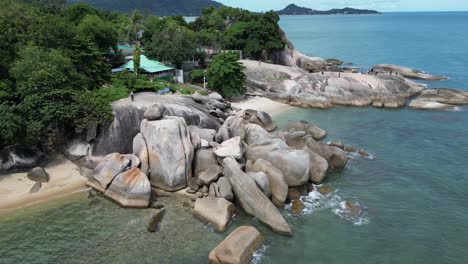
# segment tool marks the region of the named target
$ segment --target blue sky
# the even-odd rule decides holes
[[[324,10],[334,8],[351,7],[358,8],[373,9],[386,12],[397,11],[468,11],[468,0],[216,0],[230,6],[239,7],[254,11],[277,10],[284,8],[287,5],[291,3],[315,9]]]

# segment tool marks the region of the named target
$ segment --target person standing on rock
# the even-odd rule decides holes
[[[134,100],[134,95],[133,91],[131,91],[130,96],[132,103]]]

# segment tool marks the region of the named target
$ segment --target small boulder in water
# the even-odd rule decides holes
[[[288,191],[288,200],[291,201],[299,199],[301,197],[301,193],[295,188],[289,188]]]
[[[356,152],[356,148],[355,148],[351,146],[345,146],[344,151],[349,153],[352,152]]]
[[[210,223],[216,231],[221,232],[225,231],[230,220],[236,210],[234,205],[230,202],[222,198],[207,197],[205,198],[200,198],[196,199],[195,206],[193,213],[193,216],[200,220],[204,222]]]
[[[44,183],[45,182],[49,182],[50,178],[48,173],[46,172],[44,168],[40,167],[35,167],[29,171],[27,175],[28,179],[32,180],[32,181]]]
[[[344,146],[345,147],[343,143],[344,142],[338,141],[332,141],[334,142],[330,142],[329,145],[332,146],[339,148],[343,150],[344,150]]]
[[[360,214],[361,210],[360,206],[357,204],[353,203],[349,201],[346,201],[344,207],[344,209],[347,215],[351,217],[356,217]]]
[[[304,203],[299,199],[297,199],[293,201],[291,208],[291,213],[294,215],[299,215],[305,207]]]
[[[34,193],[38,192],[41,188],[42,187],[42,183],[40,182],[36,182],[30,190],[29,193]]]
[[[148,220],[147,224],[147,228],[149,232],[156,232],[158,229],[159,224],[164,216],[165,214],[165,209],[163,208],[159,210],[152,214]]]
[[[253,253],[259,249],[262,245],[264,240],[262,235],[256,228],[249,226],[241,226],[235,230],[227,237],[215,248],[210,252],[209,257],[209,264],[221,264],[225,263],[240,264],[246,264],[250,263],[253,257]]]
[[[358,154],[364,157],[368,158],[372,157],[371,156],[369,153],[362,149],[361,148],[358,152]]]
[[[319,193],[323,195],[327,195],[332,192],[332,188],[329,186],[321,186],[317,188],[317,190]]]

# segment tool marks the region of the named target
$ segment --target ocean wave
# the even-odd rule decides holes
[[[303,196],[299,199],[303,202],[305,207],[300,215],[309,215],[315,212],[325,210],[329,210],[340,218],[358,226],[368,224],[370,221],[366,208],[358,203],[354,204],[355,206],[354,210],[347,208],[347,202],[339,194],[339,188],[326,195],[324,195],[317,191],[317,187],[321,185],[317,185],[312,192],[310,192],[307,196]],[[288,204],[284,206],[286,210],[290,211],[292,204]],[[291,214],[288,215],[292,216]]]
[[[455,107],[454,107],[449,111],[455,112],[459,112],[463,111],[463,107],[457,106]]]
[[[267,250],[269,246],[267,245],[263,245],[262,247],[253,253],[253,258],[251,262],[251,264],[260,264],[264,258],[265,256],[266,250]]]
[[[339,205],[339,207],[332,210],[332,212],[340,217],[340,218],[350,222],[354,225],[359,226],[369,224],[370,221],[366,209],[358,203],[357,203],[353,205],[354,209],[353,208],[349,208],[346,201],[342,201]]]

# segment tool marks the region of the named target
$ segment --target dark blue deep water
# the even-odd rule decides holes
[[[307,120],[329,131],[327,140],[341,140],[350,145],[366,150],[376,157],[372,160],[356,156],[343,172],[330,174],[325,184],[332,187],[334,191],[325,197],[314,192],[304,199],[307,208],[301,217],[291,217],[285,209],[284,214],[294,230],[294,238],[288,238],[274,234],[251,218],[241,215],[236,216],[228,231],[242,224],[256,225],[266,238],[266,246],[258,263],[350,263],[354,264],[395,263],[461,263],[468,263],[468,109],[463,107],[453,111],[386,110],[367,108],[350,108],[339,107],[328,110],[294,109],[275,117],[280,126],[291,120]],[[193,219],[185,201],[168,200],[168,211],[160,233],[150,234],[144,229],[148,211],[123,209],[104,199],[91,204],[85,193],[0,216],[0,263],[207,263],[208,252],[227,235],[212,232],[210,228]],[[379,63],[392,63],[418,68],[434,74],[445,74],[451,79],[443,82],[428,82],[429,87],[448,87],[468,89],[468,13],[393,13],[377,16],[312,16],[282,17],[281,24],[297,49],[305,53],[326,58],[338,58],[366,68]],[[351,217],[343,213],[342,205],[345,200],[361,205],[361,214]]]

